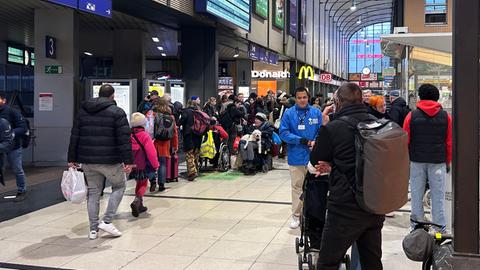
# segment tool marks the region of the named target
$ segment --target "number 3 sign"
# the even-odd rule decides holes
[[[46,57],[49,58],[56,59],[56,38],[48,36],[47,35],[45,41]]]

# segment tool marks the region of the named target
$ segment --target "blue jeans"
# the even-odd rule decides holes
[[[425,163],[410,162],[410,178],[411,200],[412,207],[411,218],[415,220],[424,220],[424,214],[423,199],[425,192],[427,180],[429,184],[431,192],[432,218],[432,222],[442,226],[441,228],[433,228],[437,231],[444,233],[446,229],[445,202],[446,180],[446,163],[439,164]],[[412,223],[412,228],[415,226]]]
[[[26,185],[25,174],[23,169],[22,158],[22,153],[23,149],[20,147],[20,148],[10,151],[7,155],[6,153],[6,158],[16,178],[17,192],[22,193],[26,191]],[[5,164],[5,158],[1,158],[0,161],[0,166],[3,168]]]
[[[166,172],[167,158],[165,157],[160,157],[158,158],[160,166],[158,170],[158,183],[161,184],[159,183],[165,184],[166,182]]]
[[[350,269],[353,270],[361,270],[360,256],[359,253],[356,243],[355,242],[352,246],[351,253],[351,260]]]

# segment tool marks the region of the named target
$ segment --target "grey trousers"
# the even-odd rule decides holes
[[[87,204],[90,226],[90,230],[98,231],[99,219],[100,199],[105,177],[112,184],[112,193],[110,196],[107,208],[104,216],[103,221],[110,223],[117,211],[119,205],[123,197],[126,186],[126,175],[124,172],[122,164],[107,165],[101,164],[82,164],[82,166],[88,186],[88,197]]]

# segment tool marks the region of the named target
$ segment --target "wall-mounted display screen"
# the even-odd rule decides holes
[[[207,13],[211,14],[220,18],[227,22],[239,27],[247,31],[250,31],[250,0],[196,0],[195,3],[196,12]]]
[[[289,8],[289,34],[295,38],[297,37],[298,12],[297,5],[297,0],[289,0],[290,3]]]
[[[300,29],[299,34],[299,40],[304,43],[306,42],[306,4],[306,0],[300,0],[300,6],[301,4],[300,13],[300,17],[299,15],[300,20],[299,25],[298,23]]]
[[[261,17],[267,20],[269,8],[268,7],[268,0],[253,0],[254,6],[254,12]]]
[[[7,52],[7,58],[8,62],[13,63],[20,64],[24,64],[24,51],[21,49],[16,48],[12,47],[8,47]]]
[[[274,15],[273,21],[273,25],[278,28],[283,30],[284,29],[285,21],[285,0],[274,0],[274,8],[273,17]]]

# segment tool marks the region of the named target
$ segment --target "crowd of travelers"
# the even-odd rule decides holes
[[[88,213],[90,221],[90,239],[97,239],[99,229],[118,237],[122,234],[111,222],[125,191],[127,177],[136,180],[135,198],[131,204],[132,215],[136,217],[148,210],[142,200],[150,182],[150,192],[164,191],[166,182],[178,179],[178,152],[184,151],[187,166],[186,179],[193,182],[200,175],[201,161],[206,159],[214,169],[227,162],[229,168],[235,168],[248,175],[270,171],[272,157],[288,158],[292,190],[292,212],[290,227],[295,229],[302,225],[304,180],[311,178],[321,179],[325,187],[323,209],[327,214],[318,220],[320,233],[314,244],[319,253],[318,269],[337,269],[348,249],[353,246],[362,269],[376,270],[382,269],[381,233],[386,213],[381,214],[369,212],[359,204],[355,184],[357,180],[358,158],[356,142],[356,127],[349,124],[351,120],[358,124],[365,121],[394,122],[390,127],[399,129],[409,138],[405,146],[410,169],[410,184],[412,207],[412,220],[424,220],[423,197],[428,182],[432,197],[432,217],[434,222],[441,225],[439,232],[446,231],[444,199],[446,173],[450,171],[452,120],[438,102],[440,91],[433,85],[423,85],[418,89],[420,100],[412,111],[397,90],[390,91],[388,99],[381,95],[373,95],[371,91],[361,91],[357,84],[347,83],[339,88],[332,97],[325,99],[323,95],[312,96],[307,88],[301,87],[290,93],[269,91],[265,97],[252,93],[247,97],[242,94],[209,98],[203,105],[199,96],[191,96],[185,106],[179,102],[172,103],[168,93],[161,97],[153,90],[142,102],[135,113],[128,117],[115,103],[115,89],[107,84],[100,88],[99,97],[84,102],[74,123],[68,154],[69,167],[83,168],[88,184]],[[106,178],[112,184],[112,190],[103,220],[99,218],[99,205]]]

